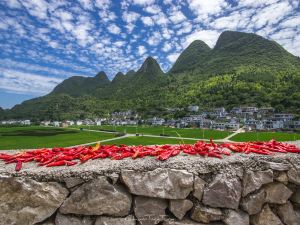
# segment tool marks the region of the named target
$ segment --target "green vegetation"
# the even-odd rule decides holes
[[[292,133],[274,132],[248,132],[244,133],[241,133],[234,136],[229,140],[240,142],[249,141],[268,141],[274,138],[275,140],[280,141],[291,141],[300,140],[300,133]]]
[[[103,116],[114,111],[122,111],[128,109],[135,110],[144,117],[158,116],[166,118],[174,117],[174,115],[166,111],[166,107],[172,107],[183,108],[191,104],[197,104],[203,109],[224,106],[228,108],[241,105],[272,106],[278,111],[292,112],[300,114],[300,62],[299,57],[293,56],[277,43],[257,35],[238,32],[226,31],[221,34],[215,47],[211,49],[201,41],[193,42],[181,55],[169,73],[164,74],[155,59],[148,57],[137,72],[130,71],[126,76],[119,74],[114,81],[110,82],[104,72],[100,72],[95,78],[74,77],[67,79],[56,87],[53,92],[46,96],[26,101],[10,110],[0,111],[0,118],[29,118],[37,120],[49,119],[56,120],[88,118],[93,118]]]
[[[112,134],[96,132],[81,131],[70,129],[55,128],[45,127],[31,126],[33,127],[22,127],[0,128],[0,149],[4,150],[7,149],[23,149],[32,148],[55,147],[63,147],[81,144],[97,141],[105,139],[113,138],[115,136]]]
[[[25,149],[32,148],[55,147],[64,147],[92,142],[101,141],[117,137],[117,135],[113,133],[98,132],[88,131],[89,127],[92,130],[105,130],[116,131],[122,133],[126,132],[132,134],[136,134],[136,127],[128,126],[89,126],[79,126],[85,129],[81,132],[78,127],[64,129],[51,127],[29,126],[31,127],[0,127],[0,150],[11,149]],[[103,142],[103,144],[113,144],[118,145],[122,144],[131,145],[142,145],[181,144],[179,143],[191,144],[196,142],[196,140],[181,139],[184,138],[195,138],[199,139],[203,138],[203,130],[204,132],[204,138],[208,140],[211,136],[215,140],[224,138],[231,134],[229,133],[231,132],[211,130],[191,129],[182,129],[142,126],[138,126],[137,131],[141,136],[132,136],[107,142]],[[241,133],[230,139],[234,141],[267,141],[273,138],[279,141],[287,141],[300,140],[300,133],[295,134],[278,132],[274,133],[268,132],[249,132],[245,133]],[[142,136],[145,135],[159,135],[163,133],[167,136],[154,137]],[[170,138],[169,135],[178,138]]]
[[[189,140],[185,140],[169,138],[149,137],[128,137],[128,138],[113,140],[115,141],[103,142],[104,145],[109,144],[119,145],[123,144],[128,145],[154,145],[173,144],[183,144],[181,143],[188,144],[192,144],[196,142],[197,141]]]
[[[84,126],[78,126],[81,127],[88,128],[97,130],[101,130],[115,131],[123,133],[127,133],[136,134],[134,133],[153,135],[160,135],[162,134],[167,136],[178,137],[191,138],[204,139],[208,139],[212,138],[216,140],[217,139],[222,139],[226,137],[231,134],[231,132],[205,129],[193,128],[187,128],[183,129],[173,128],[158,126],[137,126],[139,127],[131,126],[115,126],[105,125],[100,127],[98,126],[90,126],[92,127]]]

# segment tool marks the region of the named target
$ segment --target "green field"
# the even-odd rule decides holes
[[[268,141],[274,138],[275,140],[280,141],[289,141],[300,140],[300,133],[292,133],[274,132],[244,132],[246,133],[241,133],[234,136],[229,140],[240,142],[247,141]]]
[[[100,126],[93,126],[89,127],[85,126],[80,126],[84,129],[80,132],[78,125],[75,129],[33,126],[28,127],[0,127],[0,149],[23,149],[49,147],[63,147],[84,144],[91,142],[102,141],[116,137],[115,133],[95,132],[86,130],[89,128],[95,130],[107,130],[130,133],[136,133],[148,135],[159,135],[163,133],[166,135],[171,136],[178,137],[177,139],[165,137],[156,137],[134,136],[107,142],[103,142],[103,144],[114,144],[118,145],[122,144],[131,145],[148,145],[175,144],[184,143],[188,144],[195,143],[197,140],[187,140],[181,139],[181,137],[190,138],[203,138],[208,139],[211,137],[214,139],[222,139],[229,135],[232,132],[211,130],[191,129],[179,129],[171,128],[139,126],[138,128],[130,126]],[[273,138],[279,141],[287,141],[300,140],[300,133],[295,134],[279,132],[248,132],[244,133],[240,133],[230,139],[239,142],[246,141],[267,141]]]
[[[173,144],[183,144],[181,143],[188,144],[192,144],[196,142],[197,141],[189,140],[183,140],[170,138],[148,137],[127,137],[129,138],[120,139],[112,141],[107,142],[103,142],[104,145],[109,144],[113,144],[118,145],[122,144],[129,145],[154,145]]]
[[[82,131],[71,129],[54,128],[48,127],[30,126],[32,127],[12,127],[8,128],[0,127],[0,149],[25,149],[30,148],[53,147],[63,147],[81,144],[97,141],[105,139],[113,138],[114,134],[94,132]]]
[[[207,129],[191,128],[179,129],[181,128],[173,128],[157,126],[154,127],[150,126],[137,126],[139,127],[131,126],[115,126],[106,125],[102,126],[77,126],[77,128],[79,127],[88,128],[96,130],[102,129],[104,130],[108,130],[121,132],[134,134],[137,133],[142,134],[157,135],[164,134],[168,136],[179,137],[193,138],[204,139],[211,139],[209,138],[218,139],[222,139],[226,137],[232,133],[233,132],[225,131],[211,130]]]

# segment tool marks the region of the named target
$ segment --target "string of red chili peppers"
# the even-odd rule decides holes
[[[198,155],[210,157],[222,158],[222,155],[229,155],[233,152],[245,153],[246,154],[252,153],[268,155],[275,152],[286,153],[300,153],[300,149],[293,145],[272,140],[268,142],[256,142],[234,143],[224,143],[216,144],[212,140],[208,143],[201,141],[191,145],[187,144],[175,145],[151,146],[130,146],[122,145],[118,146],[112,145],[102,145],[98,144],[94,147],[90,146],[83,146],[68,148],[57,148],[32,150],[14,154],[6,154],[0,153],[0,160],[5,161],[5,164],[16,163],[16,171],[20,171],[23,163],[34,162],[38,163],[38,166],[54,167],[57,166],[72,166],[79,163],[83,163],[89,160],[94,160],[100,158],[109,158],[115,160],[120,160],[124,158],[133,158],[131,159],[141,158],[148,156],[156,157],[157,160],[166,160],[181,153],[181,152],[192,155]]]

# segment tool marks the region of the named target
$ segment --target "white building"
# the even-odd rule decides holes
[[[54,121],[53,124],[54,127],[59,127],[60,126],[60,122],[58,121]]]
[[[288,121],[292,121],[294,117],[294,116],[293,114],[281,113],[278,113],[274,114],[274,119],[278,121],[286,121],[284,122]]]
[[[43,121],[39,124],[42,126],[49,126],[51,123],[51,121]]]
[[[96,122],[95,120],[95,125],[97,126],[101,126],[102,125],[102,121],[101,120],[97,120]]]
[[[77,122],[76,120],[76,125],[81,126],[83,123],[83,121],[79,120]]]
[[[240,128],[240,124],[237,122],[233,120],[229,122],[227,122],[226,121],[225,126],[227,129],[238,130]]]
[[[198,112],[199,110],[199,106],[195,105],[192,105],[188,106],[188,111],[193,112]]]
[[[72,121],[66,121],[66,123],[70,126],[74,125],[75,123],[75,122],[71,120]]]
[[[29,120],[23,120],[19,122],[21,123],[19,124],[26,125],[31,125],[31,121]]]

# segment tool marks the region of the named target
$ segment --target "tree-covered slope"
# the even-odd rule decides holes
[[[165,107],[184,107],[191,104],[198,104],[203,108],[207,108],[223,106],[228,108],[241,105],[273,106],[279,111],[283,111],[300,113],[300,62],[299,57],[293,56],[277,43],[257,35],[238,32],[226,31],[221,34],[214,48],[210,49],[203,41],[195,41],[181,54],[171,70],[166,75],[154,58],[148,57],[137,71],[130,71],[124,75],[119,72],[111,83],[103,71],[94,77],[71,77],[60,84],[48,95],[25,102],[4,113],[6,117],[17,118],[30,118],[41,119],[46,118],[67,119],[97,116],[116,110],[133,109],[147,115],[162,115]]]
[[[245,66],[262,67],[275,70],[296,69],[300,69],[300,63],[299,59],[288,52],[281,46],[274,41],[269,40],[255,34],[229,31],[225,31],[219,37],[215,46],[211,52],[209,57],[207,57],[205,62],[199,62],[198,67],[203,73],[216,73],[233,72],[237,68],[241,66]]]
[[[211,50],[209,46],[205,43],[203,41],[197,40],[193,42],[181,53],[181,54],[176,61],[169,73],[177,73],[194,69],[197,64],[199,64],[204,63],[204,62],[206,58],[209,54]]]
[[[94,90],[103,88],[110,84],[110,82],[106,74],[103,71],[98,73],[95,77],[86,77],[74,76],[69,78],[65,80],[60,84],[55,87],[51,94],[61,94],[59,93],[68,94],[74,96],[90,95],[90,93]]]

